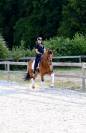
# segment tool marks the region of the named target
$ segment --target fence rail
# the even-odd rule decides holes
[[[81,76],[73,75],[67,75],[69,74],[65,75],[60,74],[62,75],[55,74],[57,75],[55,76],[62,77],[75,78],[81,78],[82,80],[82,89],[85,90],[85,81],[86,77],[85,73],[86,63],[69,63],[57,62],[59,63],[53,62],[53,66],[58,67],[58,66],[62,66],[67,67],[65,66],[70,67],[80,67],[82,72],[82,75]],[[7,73],[8,72],[9,74],[10,70],[10,66],[13,65],[26,66],[28,66],[28,63],[26,62],[18,62],[6,61],[2,61],[1,63],[0,61],[0,65],[5,65],[5,69]]]
[[[84,55],[80,55],[82,56],[57,56],[52,58],[55,59],[60,59],[58,60],[63,59],[78,59],[79,64],[80,63],[83,61],[84,58],[86,61],[86,56]],[[24,57],[19,60],[24,61],[22,60],[26,61],[30,59],[34,59],[34,57]]]
[[[86,63],[75,63],[61,62],[53,62],[53,66],[67,66],[71,67],[69,66],[74,67],[82,67],[82,65],[85,69],[86,67]],[[7,61],[4,61],[0,62],[0,64],[7,65],[27,65],[27,62],[17,62]]]
[[[53,62],[53,66],[57,66],[55,67],[59,66],[70,67],[82,67],[82,63],[70,63],[64,62],[60,62],[56,63],[58,62]]]
[[[64,59],[78,59],[78,61],[80,64],[83,60],[84,58],[86,62],[86,56],[84,55],[80,55],[82,56],[57,56],[52,58],[57,60]],[[20,61],[27,61],[31,59],[34,59],[36,57],[23,57],[18,60]],[[13,59],[11,58],[7,58],[6,61],[13,61]],[[5,61],[2,59],[0,59],[0,61]]]

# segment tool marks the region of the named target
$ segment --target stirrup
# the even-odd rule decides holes
[[[33,70],[34,75],[36,72],[36,70]]]
[[[37,71],[37,68],[36,70],[33,70],[34,75]]]

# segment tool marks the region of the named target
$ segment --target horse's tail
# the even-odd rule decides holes
[[[31,78],[29,72],[27,72],[25,76],[25,80],[30,80]]]
[[[28,70],[25,77],[25,80],[30,80],[31,78],[31,74],[33,73],[30,73],[30,72],[32,68],[31,69],[32,65],[32,61],[31,59],[28,63]]]

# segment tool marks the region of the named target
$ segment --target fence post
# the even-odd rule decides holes
[[[82,62],[81,55],[79,58],[79,63],[81,63]]]
[[[27,63],[27,73],[28,71],[28,61]]]
[[[4,65],[5,67],[5,72],[7,70],[7,66],[6,61]]]
[[[7,62],[7,68],[8,78],[8,82],[10,78],[9,71],[10,73],[10,64],[8,60]]]
[[[82,63],[82,90],[85,91],[85,70],[84,63]]]

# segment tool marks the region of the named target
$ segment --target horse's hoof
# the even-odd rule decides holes
[[[35,89],[35,86],[32,86],[32,89]]]
[[[53,88],[54,86],[54,84],[51,84],[50,87]]]

